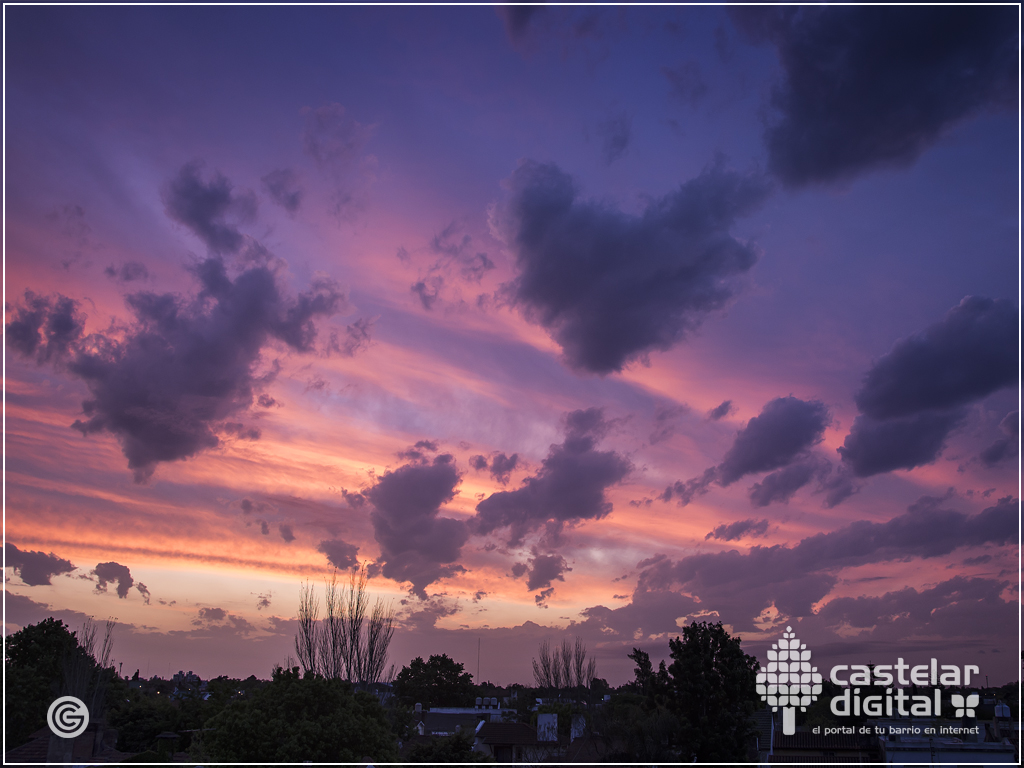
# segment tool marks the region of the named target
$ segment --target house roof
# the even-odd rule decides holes
[[[490,745],[537,745],[536,730],[529,725],[522,723],[505,723],[485,722],[480,728],[477,735],[483,743]]]
[[[469,733],[473,732],[481,718],[471,714],[453,713],[423,712],[419,719],[424,725],[425,735],[440,733],[453,734],[458,730]]]

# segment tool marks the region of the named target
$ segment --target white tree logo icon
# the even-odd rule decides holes
[[[796,637],[791,627],[787,626],[782,638],[767,651],[769,662],[766,670],[758,672],[756,681],[758,694],[775,711],[783,707],[783,734],[790,735],[795,734],[795,718],[796,706],[803,711],[822,693],[822,675],[809,662],[812,653]]]

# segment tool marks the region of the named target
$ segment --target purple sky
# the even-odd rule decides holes
[[[1019,678],[1019,236],[1018,9],[1009,7],[613,8],[495,7],[6,7],[6,631],[54,614],[77,627],[86,616],[119,618],[114,658],[145,674],[267,675],[291,653],[299,585],[362,562],[374,574],[369,587],[401,611],[391,661],[445,651],[480,675],[497,683],[527,682],[538,644],[580,634],[612,684],[630,677],[633,646],[660,658],[686,621],[721,620],[759,655],[790,624],[822,665],[936,656],[949,664],[977,663],[995,684]]]

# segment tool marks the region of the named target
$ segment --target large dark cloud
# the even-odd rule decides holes
[[[250,218],[255,214],[256,204],[255,197],[250,193],[236,194],[230,181],[219,173],[215,173],[209,182],[204,182],[200,174],[203,164],[196,162],[184,165],[179,173],[166,188],[163,195],[167,216],[191,229],[207,246],[213,253],[232,253],[240,250],[245,238],[237,228],[237,223]]]
[[[393,471],[386,472],[363,495],[374,507],[371,517],[376,539],[381,549],[380,565],[384,576],[400,582],[410,582],[414,593],[426,600],[425,588],[433,582],[464,570],[456,561],[469,534],[467,524],[460,520],[438,516],[441,506],[452,500],[461,479],[452,456],[442,453],[429,463],[425,461],[404,465]]]
[[[245,214],[248,198],[234,195],[229,181],[218,174],[208,183],[199,178],[199,164],[186,165],[164,192],[167,214],[194,230],[214,252],[238,251],[246,240],[258,257],[245,259],[248,266],[232,276],[220,255],[211,256],[191,267],[200,289],[195,297],[147,292],[129,293],[126,300],[135,320],[111,334],[97,333],[83,339],[84,321],[76,301],[62,296],[50,300],[28,292],[23,305],[14,308],[6,332],[13,349],[42,363],[57,358],[68,371],[86,382],[92,397],[82,403],[85,417],[71,425],[85,435],[106,431],[116,435],[138,483],[147,479],[159,462],[187,458],[219,444],[218,432],[251,439],[258,438],[260,431],[227,419],[249,409],[260,385],[274,373],[256,378],[264,347],[276,341],[300,352],[312,351],[317,332],[314,320],[341,312],[347,300],[335,282],[323,275],[315,276],[309,289],[289,297],[281,283],[282,261],[268,258],[262,246],[238,232],[228,220],[240,210]]]
[[[75,570],[75,566],[69,561],[59,557],[52,553],[47,554],[40,551],[21,550],[13,544],[9,542],[4,545],[5,566],[13,568],[15,573],[19,575],[24,583],[31,586],[49,585],[53,576],[69,573]]]
[[[750,488],[749,496],[754,507],[764,507],[776,502],[788,502],[795,492],[809,483],[813,478],[826,476],[832,467],[829,463],[819,458],[809,457],[808,459],[785,467],[765,476],[760,483],[756,483]]]
[[[932,463],[941,454],[950,431],[964,420],[965,412],[961,409],[950,412],[927,412],[908,417],[881,421],[877,421],[861,415],[855,420],[850,433],[838,450],[844,461],[859,478],[900,469],[908,469]]]
[[[650,202],[643,213],[635,217],[604,203],[581,199],[572,179],[555,165],[524,160],[506,183],[513,196],[499,224],[515,254],[519,275],[508,287],[513,302],[552,333],[572,368],[603,374],[618,370],[652,350],[667,350],[699,325],[707,314],[724,306],[733,293],[732,279],[748,271],[758,259],[755,247],[729,234],[735,220],[755,210],[769,192],[764,179],[727,171],[719,161],[669,195]]]
[[[863,477],[896,469],[908,469],[933,462],[941,454],[950,431],[962,422],[967,414],[963,407],[1017,381],[1017,340],[1019,316],[1014,302],[969,296],[922,332],[898,341],[867,373],[855,400],[862,414],[856,419],[840,453],[855,475]]]
[[[106,592],[108,584],[116,583],[116,592],[119,598],[125,599],[135,582],[128,567],[116,562],[98,563],[92,573],[96,577],[97,583],[96,590]]]
[[[565,441],[552,447],[536,475],[526,478],[519,489],[494,493],[479,503],[473,523],[476,533],[487,534],[500,529],[509,528],[509,544],[518,546],[529,532],[544,526],[550,539],[557,539],[565,524],[573,525],[581,520],[602,518],[611,512],[612,506],[605,496],[605,489],[623,480],[633,467],[629,460],[613,451],[600,451],[595,447],[608,428],[599,408],[574,411],[566,416]]]
[[[890,352],[877,361],[866,376],[854,400],[862,413],[876,419],[888,419],[912,415],[927,410],[951,409],[974,401],[1017,381],[1018,371],[1017,349],[1019,317],[1015,302],[968,296],[937,322],[922,332],[896,342]]]
[[[186,300],[172,294],[136,293],[126,299],[136,319],[124,337],[96,335],[77,349],[67,368],[87,383],[93,397],[82,404],[85,417],[72,425],[85,435],[105,431],[117,436],[138,482],[150,476],[158,462],[186,458],[219,444],[218,432],[229,418],[247,409],[253,400],[262,348],[275,339],[300,352],[312,349],[316,334],[314,318],[335,314],[344,304],[344,297],[332,281],[319,277],[308,291],[288,299],[269,267],[251,267],[231,279],[221,259],[209,258],[194,270],[202,288],[195,300]]]
[[[789,185],[835,181],[878,167],[908,165],[958,121],[990,107],[1011,107],[1016,104],[1019,42],[1016,10],[1009,7],[914,7],[734,8],[729,11],[739,27],[754,39],[767,39],[776,46],[785,77],[771,97],[778,116],[765,133],[770,169]]]
[[[980,603],[997,615],[1005,615],[1011,606],[1000,595],[1010,583],[988,579],[957,576],[921,591],[908,587],[876,597],[867,596],[835,598],[822,607],[818,615],[821,621],[830,626],[845,625],[856,628],[867,628],[891,623],[896,633],[902,636],[932,634],[955,636],[962,632],[965,606]],[[969,621],[977,622],[979,617],[975,613]]]
[[[787,465],[797,456],[821,440],[825,428],[830,422],[829,410],[819,401],[806,401],[790,396],[775,399],[766,404],[759,415],[750,419],[746,426],[738,432],[732,445],[718,466],[717,477],[719,484],[726,486],[748,474],[775,469]]]
[[[794,492],[827,469],[824,462],[808,455],[808,451],[821,440],[825,429],[832,420],[827,407],[818,400],[806,401],[790,396],[775,399],[766,404],[759,415],[750,419],[738,433],[719,465],[706,469],[703,474],[685,482],[679,481],[668,487],[660,497],[665,502],[675,497],[683,507],[705,492],[713,482],[725,487],[747,475],[785,467],[781,471],[770,475],[750,490],[753,506],[765,506],[775,501],[787,501]],[[796,459],[802,459],[801,463],[790,466]]]
[[[754,619],[773,604],[784,615],[795,617],[812,615],[812,605],[824,598],[838,582],[837,572],[843,568],[914,557],[927,558],[942,556],[962,547],[1011,544],[1017,540],[1018,503],[1009,497],[973,516],[941,507],[945,500],[924,496],[904,513],[884,523],[857,521],[836,531],[809,536],[793,547],[781,545],[752,547],[746,555],[735,550],[692,555],[675,562],[661,555],[643,562],[637,590],[665,590],[676,584],[715,608],[724,619],[743,629],[751,628]]]

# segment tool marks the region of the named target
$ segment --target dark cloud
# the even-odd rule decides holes
[[[254,511],[262,513],[268,510],[273,510],[272,506],[265,502],[260,501],[254,502],[249,499],[243,498],[239,506],[244,514],[248,514]]]
[[[724,487],[749,474],[787,467],[784,471],[770,475],[750,490],[753,506],[765,506],[773,501],[784,501],[823,469],[820,461],[807,457],[807,451],[821,440],[824,430],[832,420],[825,404],[815,400],[806,401],[790,396],[772,400],[737,433],[733,443],[718,466],[706,469],[703,474],[685,482],[677,481],[658,496],[663,502],[676,498],[680,505],[685,506],[707,492],[712,482]],[[802,457],[803,462],[793,467],[787,466]],[[721,409],[728,401],[714,410]]]
[[[418,296],[424,309],[430,311],[437,300],[444,282],[443,278],[438,275],[426,280],[419,280],[410,287],[411,292]]]
[[[146,605],[150,605],[151,598],[151,594],[147,586],[141,582],[136,582],[135,587],[142,597]]]
[[[240,251],[245,239],[237,228],[237,222],[248,220],[254,216],[256,209],[255,197],[251,193],[235,194],[229,180],[219,173],[215,173],[209,182],[204,182],[200,175],[202,164],[195,161],[182,167],[177,177],[170,182],[163,194],[166,213],[170,218],[187,227],[215,253],[234,253]]]
[[[710,467],[700,476],[691,479],[685,482],[677,481],[672,485],[668,486],[658,498],[666,503],[675,497],[681,506],[686,506],[699,496],[706,494],[711,483],[716,479],[717,467]]]
[[[819,610],[818,617],[820,622],[829,626],[843,625],[856,628],[870,628],[888,624],[892,633],[898,637],[930,635],[953,637],[962,634],[964,626],[1006,626],[1007,614],[1012,613],[1016,619],[1016,611],[1013,606],[1002,599],[1001,594],[1010,583],[988,579],[957,576],[930,588],[919,591],[908,587],[879,596],[843,597],[832,599]],[[976,608],[984,609],[980,615]]]
[[[531,20],[543,9],[543,5],[536,5],[517,4],[513,5],[499,5],[495,7],[495,11],[504,24],[505,30],[511,42],[516,43],[524,38],[529,28]]]
[[[869,370],[855,399],[861,412],[839,452],[855,476],[864,477],[897,469],[910,469],[934,462],[942,452],[950,432],[966,419],[965,406],[1017,381],[1017,338],[1018,312],[1013,302],[969,296],[922,332],[901,340]],[[997,446],[990,457],[1000,452]]]
[[[768,186],[762,178],[727,171],[719,161],[671,194],[650,202],[644,212],[636,217],[599,202],[580,199],[573,180],[553,164],[523,161],[507,182],[512,198],[503,213],[496,214],[495,222],[515,254],[518,276],[507,288],[511,300],[531,319],[548,329],[560,345],[570,367],[606,375],[655,350],[667,350],[700,325],[707,313],[722,308],[733,294],[732,280],[750,269],[758,258],[755,247],[728,234],[735,220],[755,210],[768,194]]]
[[[572,570],[562,556],[554,554],[539,554],[529,560],[527,589],[531,591],[549,588],[553,580],[564,581],[563,573]]]
[[[1016,410],[1008,414],[1000,423],[1000,428],[1011,437],[999,439],[981,452],[980,459],[985,466],[992,467],[1006,459],[1012,458],[1017,455],[1019,424],[1019,414]]]
[[[332,329],[330,342],[328,346],[329,350],[340,354],[346,357],[353,357],[359,352],[368,348],[372,339],[372,331],[375,320],[371,318],[360,318],[353,323],[346,326],[344,340],[340,339],[336,331]]]
[[[716,539],[724,541],[732,541],[747,537],[757,537],[764,536],[767,532],[769,523],[767,519],[756,521],[752,519],[747,519],[728,524],[723,524],[718,526],[706,535],[705,539]]]
[[[295,540],[293,530],[291,525],[281,523],[278,527],[279,532],[282,538],[285,542],[289,543]]]
[[[103,272],[109,277],[124,283],[147,279],[149,275],[147,267],[143,264],[139,262],[130,261],[124,263],[119,267],[112,265],[107,267]]]
[[[600,409],[577,410],[566,416],[565,442],[552,446],[536,475],[526,478],[519,489],[495,493],[479,503],[473,523],[476,532],[484,535],[503,528],[509,528],[509,544],[518,545],[531,530],[546,526],[548,537],[557,538],[565,524],[572,525],[585,519],[600,519],[611,512],[613,504],[605,498],[605,489],[622,481],[633,468],[629,460],[615,452],[596,450],[597,441],[608,430]]]
[[[52,553],[48,554],[38,551],[21,550],[13,544],[8,542],[4,546],[5,567],[13,568],[15,573],[20,576],[24,583],[31,586],[49,585],[53,576],[73,572],[75,568],[70,561],[59,557]]]
[[[816,492],[825,493],[825,498],[823,504],[826,508],[833,508],[860,490],[860,485],[856,483],[847,465],[841,465],[827,477],[819,477],[820,482]]]
[[[669,633],[674,636],[680,632],[676,619],[690,615],[702,607],[694,598],[668,590],[645,590],[635,590],[630,604],[614,609],[601,605],[584,609],[580,614],[585,618],[581,628],[584,632],[589,629],[593,629],[595,638],[605,642],[610,638],[625,639],[635,646],[638,633],[641,637]]]
[[[714,420],[716,421],[724,417],[733,411],[732,400],[726,400],[714,408],[708,411],[707,416],[710,420]]]
[[[119,598],[127,598],[129,591],[135,583],[128,567],[115,562],[98,563],[92,573],[97,579],[96,592],[106,592],[108,584],[116,582],[116,592]]]
[[[509,481],[511,472],[518,466],[518,454],[513,453],[510,457],[503,453],[498,453],[491,459],[490,472],[491,476],[502,485],[506,485]]]
[[[889,419],[913,415],[923,411],[950,409],[976,401],[999,389],[1016,384],[1018,372],[1017,338],[1019,321],[1016,305],[1010,301],[968,296],[937,322],[920,333],[896,342],[891,351],[875,363],[867,374],[855,400],[861,412],[872,419]]]
[[[790,396],[775,399],[766,404],[759,415],[751,419],[739,433],[717,469],[716,480],[725,487],[747,474],[775,469],[787,465],[796,457],[821,440],[825,428],[830,422],[829,410],[819,401],[806,401]]]
[[[381,549],[380,565],[384,576],[399,582],[410,582],[414,593],[426,600],[425,588],[430,584],[465,569],[455,563],[468,536],[468,526],[461,520],[439,517],[440,507],[454,498],[456,488],[461,480],[453,457],[448,453],[435,457],[431,463],[406,464],[393,471],[386,471],[364,495],[374,508],[371,517],[377,541]]]
[[[836,181],[876,168],[909,165],[958,121],[991,107],[1016,106],[1019,44],[1016,11],[1011,8],[968,6],[906,6],[902,7],[756,8],[730,8],[735,23],[754,40],[768,40],[776,46],[785,77],[771,97],[778,116],[765,133],[770,169],[789,185]]]
[[[491,477],[501,484],[506,485],[509,481],[511,472],[520,464],[518,454],[507,455],[503,453],[497,453],[492,456],[489,465],[487,457],[480,455],[475,455],[470,458],[470,466],[477,471],[488,469]]]
[[[602,142],[602,156],[605,164],[609,165],[624,155],[629,147],[632,131],[632,120],[627,114],[619,114],[597,125],[597,133]]]
[[[359,563],[356,556],[359,548],[340,539],[322,540],[317,547],[318,551],[326,555],[328,562],[336,568],[343,570],[348,570]]]
[[[701,600],[701,604],[713,605],[723,618],[744,630],[751,628],[753,619],[772,604],[786,616],[811,616],[812,606],[826,596],[839,580],[834,574],[843,568],[914,557],[929,558],[947,554],[959,548],[991,544],[1000,545],[1016,542],[1018,521],[1017,502],[1009,497],[973,516],[940,507],[945,500],[924,496],[904,513],[883,524],[860,520],[838,530],[808,537],[793,547],[778,545],[768,547],[754,546],[746,555],[735,551],[690,555],[675,563],[662,555],[643,562],[637,592],[666,590],[676,583]]]
[[[689,60],[674,68],[663,66],[661,70],[670,85],[672,95],[684,103],[692,106],[697,104],[707,93],[708,89],[701,74],[699,64],[694,60]]]
[[[265,594],[261,594],[257,595],[257,601],[256,606],[258,611],[270,607],[271,603],[272,593],[269,592]]]
[[[333,315],[343,307],[346,300],[335,283],[324,277],[315,278],[310,289],[289,300],[284,294],[275,275],[267,266],[250,267],[232,280],[220,258],[210,258],[194,269],[202,289],[194,301],[171,294],[135,293],[126,299],[136,319],[123,337],[94,335],[87,346],[81,344],[68,364],[69,371],[86,381],[93,397],[82,404],[86,419],[76,421],[73,426],[85,435],[106,431],[117,436],[138,482],[148,479],[158,462],[182,459],[219,445],[218,431],[232,432],[228,418],[250,407],[258,381],[255,372],[264,346],[277,339],[300,353],[311,350],[316,337],[315,318]]]
[[[269,535],[270,528],[268,522],[264,520],[259,521],[261,529],[261,535]]]
[[[221,608],[200,608],[198,612],[198,616],[201,621],[208,621],[217,622],[224,621],[228,616],[227,612]]]
[[[257,399],[257,405],[264,408],[270,408],[281,404],[268,394],[261,394]]]
[[[434,288],[436,295],[444,281],[436,272],[457,268],[462,278],[478,283],[487,272],[495,268],[495,264],[486,252],[481,252],[472,246],[472,237],[464,232],[458,221],[452,221],[438,234],[433,237],[430,244],[430,250],[441,258],[428,269],[431,277],[428,281]]]
[[[951,412],[927,412],[908,417],[878,422],[866,416],[858,416],[838,452],[856,477],[865,477],[898,469],[910,469],[932,463],[941,453],[951,430],[962,422],[966,414],[962,408]]]
[[[51,361],[60,361],[66,358],[74,345],[81,340],[84,329],[85,319],[81,313],[77,302],[59,294],[52,298],[40,296],[30,291],[25,291],[23,304],[12,309],[13,319],[6,324],[5,337],[7,345],[25,357],[35,358],[38,364]]]
[[[439,446],[439,442],[435,440],[421,440],[416,442],[413,446],[396,454],[397,458],[413,461],[420,461],[426,459],[426,453],[437,453]]]
[[[300,206],[304,193],[299,183],[298,175],[294,170],[286,168],[274,170],[261,178],[264,187],[276,203],[281,206],[289,213],[295,213]]]
[[[985,564],[992,561],[992,556],[987,554],[974,557],[963,559],[963,565],[967,566],[971,566]]]
[[[776,502],[788,502],[795,492],[817,477],[827,476],[832,466],[828,462],[818,458],[811,457],[804,461],[792,464],[765,476],[760,483],[755,483],[751,488],[749,494],[753,507],[764,507]]]

